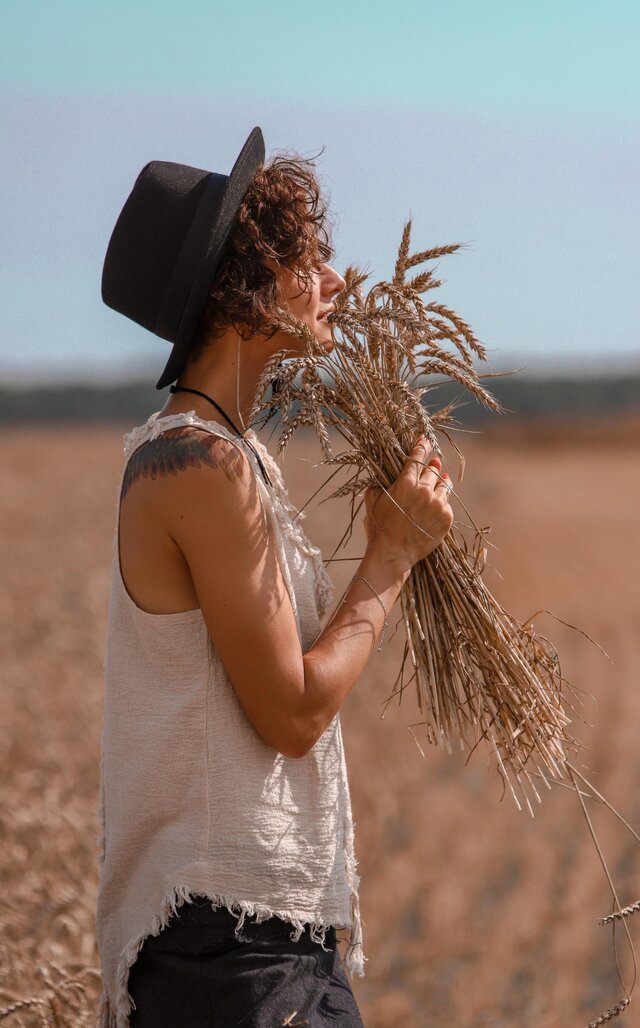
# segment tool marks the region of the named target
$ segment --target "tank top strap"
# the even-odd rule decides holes
[[[188,425],[205,429],[237,443],[242,443],[243,439],[219,423],[203,419],[197,415],[194,410],[169,415],[161,416],[159,412],[152,414],[143,425],[135,427],[124,436],[124,452],[126,461],[138,447],[147,441],[156,439],[160,434],[173,428]]]
[[[144,424],[136,427],[124,436],[124,446],[125,464],[136,449],[145,442],[155,439],[164,432],[176,427],[191,425],[221,436],[236,444],[241,444],[243,450],[264,482],[269,488],[273,488],[273,482],[266,480],[265,475],[266,468],[262,467],[260,462],[263,461],[263,451],[255,446],[255,434],[250,432],[245,434],[251,438],[240,437],[219,423],[202,419],[196,415],[195,410],[162,416],[157,412],[152,414]]]

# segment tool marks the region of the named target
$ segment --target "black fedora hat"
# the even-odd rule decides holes
[[[265,155],[264,139],[260,128],[255,126],[248,137],[228,176],[171,162],[151,161],[140,172],[115,224],[106,253],[102,276],[102,298],[106,304],[174,345],[156,388],[161,389],[177,379],[184,367],[188,351],[226,241],[241,202]]]

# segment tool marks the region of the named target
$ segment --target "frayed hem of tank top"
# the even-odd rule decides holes
[[[114,1001],[110,1001],[104,983],[99,1001],[95,1028],[130,1028],[130,1014],[136,1007],[128,988],[129,974],[146,939],[150,936],[157,936],[166,926],[172,916],[182,904],[204,895],[212,902],[214,909],[224,907],[238,918],[234,931],[236,935],[240,934],[247,915],[254,917],[257,924],[275,916],[292,925],[291,941],[298,941],[308,924],[311,939],[325,950],[326,932],[333,925],[329,922],[304,920],[299,912],[277,911],[263,904],[234,900],[220,894],[212,894],[203,889],[177,885],[171,889],[162,902],[160,912],[153,917],[150,929],[144,932],[124,949],[117,966]],[[345,956],[345,966],[351,975],[364,976],[364,961],[358,899],[357,894],[352,892],[351,897],[352,925],[338,927],[350,927],[351,933]]]

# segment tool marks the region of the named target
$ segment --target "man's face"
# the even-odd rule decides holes
[[[299,281],[294,271],[279,266],[274,262],[270,263],[277,276],[279,293],[294,316],[304,322],[320,343],[333,347],[331,324],[326,319],[326,314],[333,310],[332,297],[345,288],[346,282],[335,269],[326,263],[322,263],[312,272],[309,291],[304,291],[304,283]]]

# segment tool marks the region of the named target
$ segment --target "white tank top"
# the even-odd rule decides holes
[[[98,853],[100,876],[95,927],[103,977],[98,1021],[100,1028],[128,1028],[133,1001],[128,989],[129,972],[147,935],[158,935],[181,903],[200,893],[237,915],[237,932],[248,913],[260,921],[275,915],[292,924],[292,939],[297,940],[308,923],[312,938],[323,944],[327,926],[351,929],[344,962],[350,974],[365,975],[351,806],[339,713],[303,759],[287,758],[264,742],[247,719],[210,637],[200,608],[171,614],[146,613],[130,598],[121,576],[118,543],[120,493],[128,459],[141,444],[178,425],[192,425],[223,436],[241,447],[252,465],[295,615],[303,654],[313,645],[332,599],[333,587],[318,549],[309,542],[287,494],[279,467],[251,429],[246,435],[259,452],[273,485],[266,485],[253,450],[229,430],[190,411],[162,417],[157,413],[124,436],[125,460],[117,496],[111,587],[104,667],[105,694],[101,760]]]

